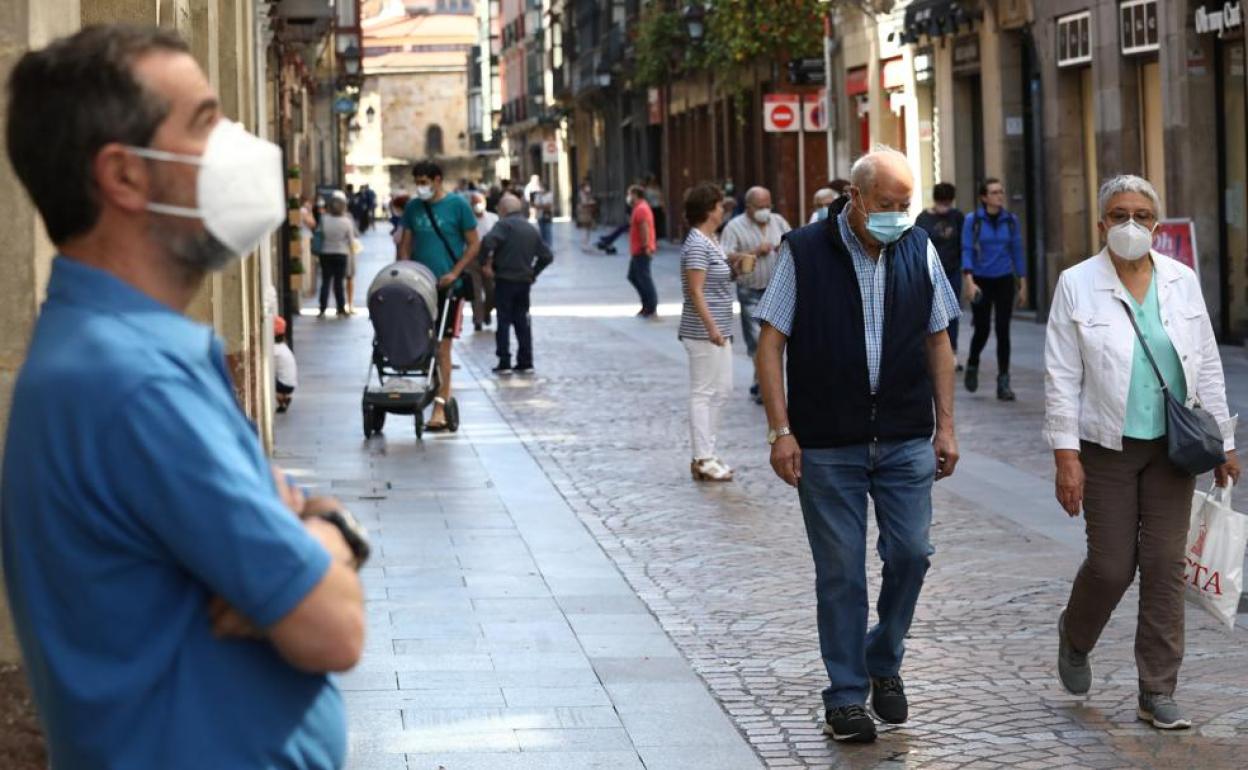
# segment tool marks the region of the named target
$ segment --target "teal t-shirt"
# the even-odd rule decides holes
[[[1158,439],[1166,434],[1164,396],[1154,371],[1138,339],[1136,338],[1123,432],[1124,437],[1146,440]],[[1154,275],[1142,304],[1128,293],[1136,321],[1173,395],[1181,402],[1186,399],[1186,383],[1181,361],[1165,331],[1161,318]]]
[[[467,246],[464,232],[476,230],[477,221],[469,204],[460,195],[446,194],[442,199],[430,205],[434,217],[442,234],[454,253],[453,259],[435,230],[426,211],[424,202],[414,198],[406,205],[402,219],[403,226],[412,233],[412,259],[425,265],[439,278],[448,273],[462,256]]]

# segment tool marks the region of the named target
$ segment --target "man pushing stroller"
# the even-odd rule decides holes
[[[452,341],[459,331],[463,292],[463,273],[476,258],[480,247],[476,218],[467,201],[460,195],[448,195],[443,187],[443,172],[437,164],[430,161],[420,161],[413,168],[415,191],[402,216],[403,233],[398,250],[398,258],[417,261],[427,266],[438,279],[438,298],[439,316],[436,327],[439,343],[436,358],[440,376],[439,389],[430,418],[424,429],[435,432],[447,430],[446,404],[451,397]]]

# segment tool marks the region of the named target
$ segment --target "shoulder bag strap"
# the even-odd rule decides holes
[[[428,201],[422,201],[425,212],[430,221],[434,231],[445,248],[453,265],[458,262],[459,258],[455,254],[447,239],[442,232],[433,213],[432,206]]]
[[[1168,385],[1165,380],[1157,364],[1149,347],[1142,334],[1141,330],[1129,305],[1126,301],[1119,299],[1130,321],[1145,354],[1151,365],[1163,391],[1167,396],[1171,396]]]

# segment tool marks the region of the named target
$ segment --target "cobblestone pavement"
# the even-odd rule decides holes
[[[748,401],[749,364],[737,340],[736,395],[722,423],[722,456],[737,469],[737,482],[716,487],[689,481],[685,355],[675,336],[674,307],[665,304],[661,322],[631,318],[637,300],[624,279],[627,258],[582,254],[567,229],[558,229],[557,263],[534,290],[537,376],[489,379],[494,337],[470,333],[458,348],[504,416],[770,767],[1244,768],[1248,739],[1248,648],[1194,606],[1188,613],[1187,655],[1177,696],[1197,725],[1189,732],[1161,734],[1135,720],[1134,589],[1127,595],[1093,656],[1095,685],[1089,698],[1067,696],[1055,680],[1056,618],[1081,557],[1081,521],[1068,521],[1052,501],[1050,456],[1039,435],[1041,413],[1040,326],[1015,322],[1015,405],[997,403],[990,388],[958,396],[958,423],[967,472],[937,486],[933,563],[913,626],[904,671],[912,704],[910,723],[883,731],[876,745],[837,747],[820,736],[820,690],[825,681],[815,633],[813,571],[795,494],[774,477],[767,464],[763,410]],[[679,300],[675,249],[666,246],[654,264],[662,301]],[[1238,403],[1244,404],[1244,362],[1231,350],[1227,359]],[[992,384],[995,365],[986,355],[984,380]],[[872,596],[878,588],[878,563],[871,563]]]

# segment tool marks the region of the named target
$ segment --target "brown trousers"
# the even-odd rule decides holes
[[[1077,651],[1091,652],[1111,614],[1139,570],[1140,592],[1135,648],[1140,690],[1173,694],[1184,652],[1184,575],[1186,543],[1195,481],[1168,460],[1165,439],[1147,441],[1124,438],[1121,453],[1084,441],[1080,452],[1086,478],[1084,497],[1087,555],[1074,581],[1064,621],[1067,638]]]

